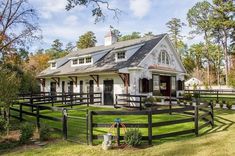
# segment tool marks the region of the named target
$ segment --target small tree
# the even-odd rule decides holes
[[[1,67],[0,68],[0,106],[3,107],[4,111],[6,112],[6,116],[7,124],[6,123],[7,131],[7,136],[9,133],[9,117],[10,105],[14,103],[12,102],[16,99],[19,87],[19,83],[20,83],[19,79],[17,78],[15,73]]]

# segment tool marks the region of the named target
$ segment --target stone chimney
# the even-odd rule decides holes
[[[115,34],[110,30],[108,31],[110,32],[107,32],[104,38],[105,39],[104,44],[106,46],[108,46],[114,44],[116,41],[117,43],[117,38]]]

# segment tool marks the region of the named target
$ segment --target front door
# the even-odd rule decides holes
[[[68,87],[68,93],[72,94],[73,92],[73,81],[71,81],[67,84],[69,84]]]
[[[113,105],[114,104],[113,99],[113,80],[104,80],[104,105]]]
[[[90,100],[90,104],[94,104],[94,93],[93,95],[94,91],[94,82],[95,81],[91,80],[89,82],[89,90],[90,96],[89,94]]]
[[[50,85],[50,89],[51,95],[56,95],[56,82],[51,82]]]
[[[160,92],[162,96],[170,96],[171,92],[171,77],[169,76],[160,76]]]

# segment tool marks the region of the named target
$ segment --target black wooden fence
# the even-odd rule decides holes
[[[135,108],[139,108],[137,109],[142,110],[143,106],[144,100],[147,96],[142,95],[138,95],[124,94],[116,94],[115,97],[116,95],[114,107],[116,108],[120,107]]]
[[[56,104],[64,104],[57,107],[63,107],[79,105],[85,105],[89,106],[91,104],[101,104],[102,102],[102,93],[98,92],[92,93],[62,93],[58,92],[51,94],[53,93],[48,93],[42,92],[42,93],[27,95],[21,96],[19,99],[23,100],[23,104],[24,103],[39,105],[51,104],[51,106],[54,106]]]
[[[225,99],[235,99],[235,90],[185,90],[185,93],[190,94],[191,94],[192,97],[196,95],[197,97],[202,99],[205,98],[209,99],[213,99],[217,101],[217,103],[225,97],[227,98]]]
[[[20,121],[24,121],[36,123],[36,127],[40,128],[41,124],[46,124],[56,130],[62,133],[64,139],[72,141],[74,141],[82,143],[88,143],[88,110],[86,109],[77,109],[73,108],[73,109],[57,107],[46,106],[38,105],[27,103],[19,103],[19,107],[11,107],[10,110],[10,117],[16,118]],[[70,110],[71,111],[83,112],[84,113],[79,113],[79,116],[74,115],[70,114]],[[47,122],[43,123],[42,119],[47,121],[54,122],[53,127],[51,122],[49,125]],[[41,110],[46,110],[51,112],[45,114],[43,111],[41,114]],[[57,116],[52,116],[51,113],[53,112],[57,112]],[[31,111],[32,108],[35,111]],[[74,119],[77,121],[72,121]]]
[[[95,116],[102,115],[118,115],[119,117],[125,115],[138,115],[147,116],[149,122],[145,123],[124,123],[125,127],[130,128],[128,127],[147,128],[148,130],[148,135],[141,138],[144,140],[148,140],[148,144],[152,144],[152,140],[159,139],[167,137],[172,137],[186,134],[195,133],[196,137],[199,133],[199,130],[209,125],[213,126],[214,120],[212,103],[205,103],[197,106],[187,106],[180,108],[165,109],[159,110],[154,110],[132,111],[90,111],[89,114],[89,132],[90,130],[89,139],[89,143],[93,145],[93,140],[97,139],[101,139],[104,138],[100,135],[98,135],[94,134],[94,128],[105,128],[110,127],[113,125],[111,124],[94,122],[94,120]],[[178,124],[187,123],[188,122],[194,122],[194,128],[192,129],[188,129],[180,131],[162,134],[153,134],[153,128],[156,128],[162,126],[166,126]],[[190,115],[183,119],[178,119],[169,121],[157,122],[153,122],[152,119],[152,115],[166,114],[170,114],[168,113],[180,113],[184,114],[185,113]],[[122,126],[117,123],[118,124],[114,126],[117,128],[117,141],[118,145],[121,142],[119,141],[124,139],[124,136],[120,136],[120,128],[122,128]],[[202,125],[199,124],[200,120],[206,122]],[[201,115],[199,115],[199,114],[201,111],[205,113]]]

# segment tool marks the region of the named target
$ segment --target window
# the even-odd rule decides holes
[[[142,78],[144,79],[139,79],[139,89],[140,93],[147,93],[151,92],[152,88],[152,80],[148,80],[147,78]]]
[[[159,55],[158,58],[158,63],[162,64],[166,64],[169,65],[170,63],[170,59],[168,53],[164,50],[162,50]]]
[[[184,81],[178,80],[178,90],[184,90]]]
[[[86,59],[86,63],[91,63],[91,57],[87,57]]]
[[[56,67],[56,62],[52,62],[54,63],[51,63],[51,67],[54,68]]]
[[[125,59],[126,58],[125,55],[125,51],[119,51],[121,52],[117,52],[117,59]]]
[[[78,64],[78,60],[77,59],[73,59],[75,60],[72,60],[72,64],[74,65]]]
[[[79,64],[84,64],[84,58],[79,58]]]

